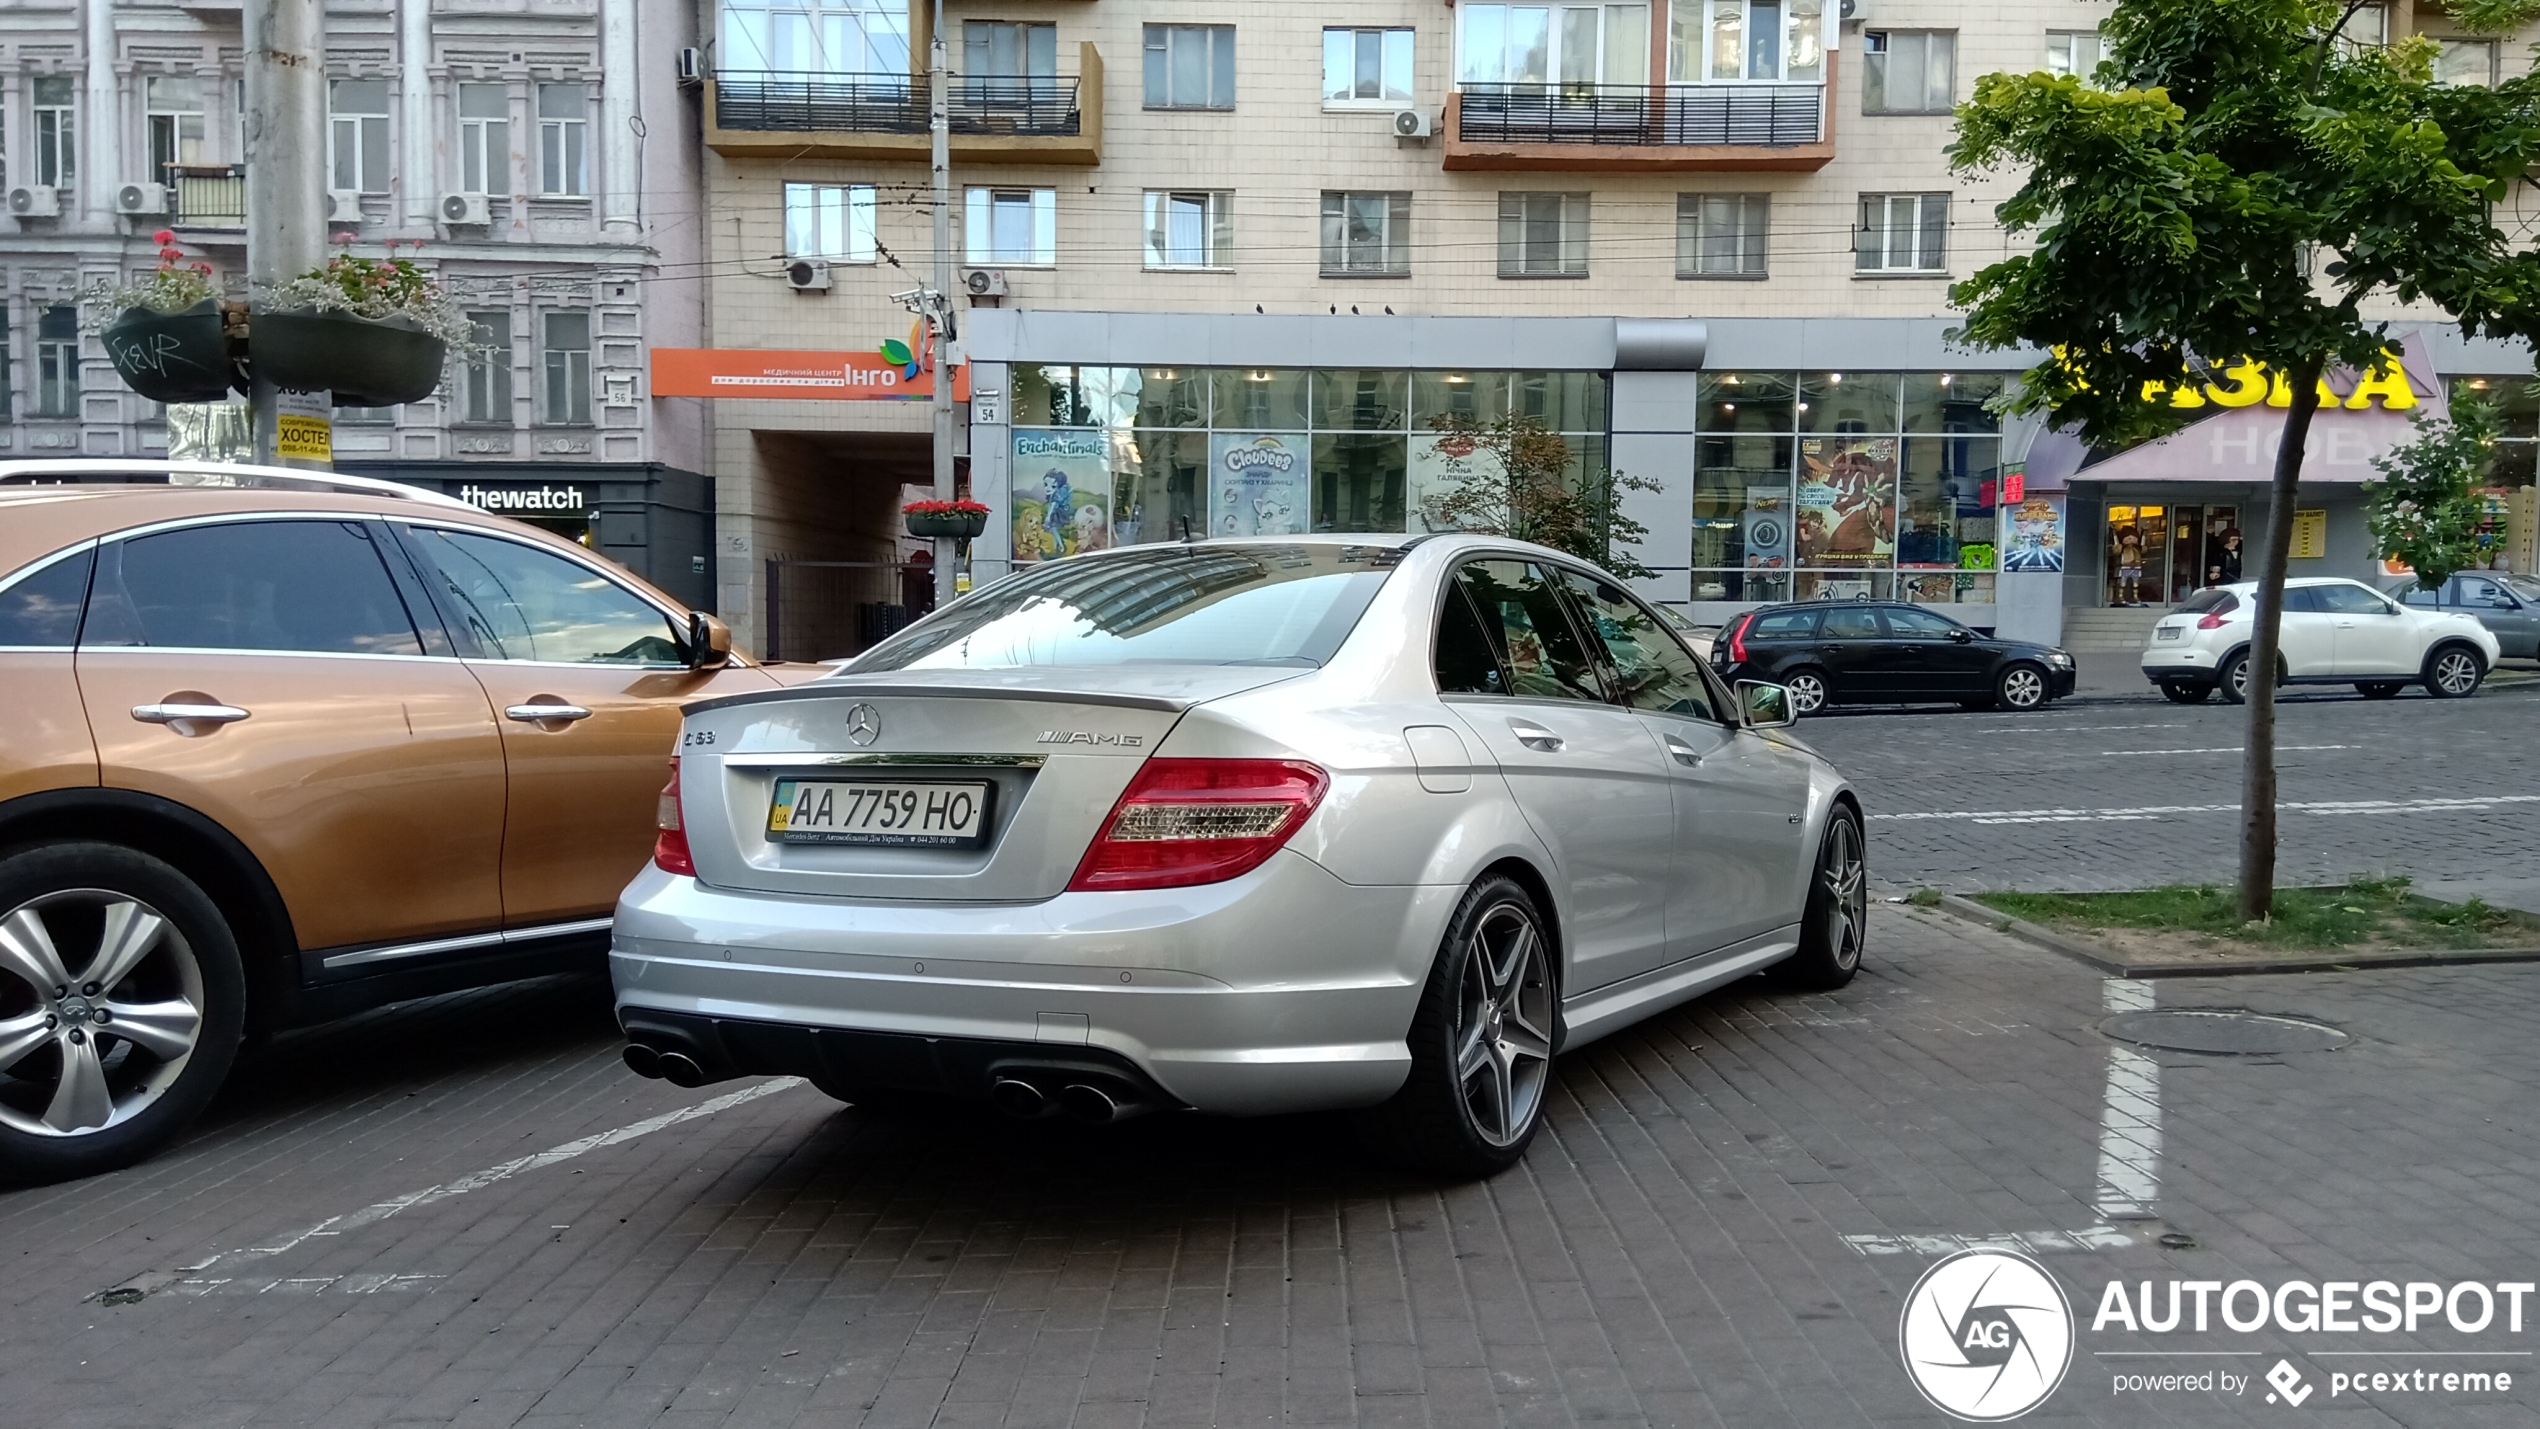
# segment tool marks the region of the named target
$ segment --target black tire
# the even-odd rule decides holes
[[[1806,717],[1823,709],[1830,699],[1830,689],[1823,670],[1803,666],[1787,672],[1779,680],[1790,693],[1791,712],[1794,718]]]
[[[2393,698],[2400,694],[2405,682],[2391,681],[2359,682],[2355,687],[2366,699],[2383,700]]]
[[[1364,1125],[1371,1147],[1415,1169],[1462,1180],[1492,1175],[1518,1162],[1539,1126],[1549,1091],[1551,1056],[1559,1041],[1558,972],[1542,914],[1525,888],[1505,876],[1490,876],[1470,889],[1451,920],[1408,1034],[1413,1066],[1403,1087],[1389,1101],[1367,1113]]]
[[[27,1036],[13,1049],[0,1045],[0,1177],[19,1182],[55,1181],[98,1174],[135,1163],[168,1143],[198,1115],[223,1082],[240,1047],[246,989],[236,940],[215,906],[191,880],[161,860],[116,844],[71,841],[0,855],[0,925],[21,933],[0,949],[0,1025],[23,1018]],[[23,936],[30,922],[43,932],[40,940]]]
[[[2046,671],[2038,665],[2023,661],[2009,664],[1997,675],[1993,695],[1994,704],[2001,709],[2012,712],[2029,712],[2045,708],[2051,698],[2051,688]]]
[[[1813,991],[1833,990],[1848,984],[1858,972],[1865,942],[1867,900],[1865,847],[1859,817],[1847,806],[1838,805],[1829,819],[1811,874],[1798,951],[1774,968],[1775,980],[1782,985]]]
[[[2237,705],[2246,702],[2246,677],[2247,653],[2242,651],[2229,655],[2217,671],[2216,689],[2226,703]]]
[[[2437,646],[2427,657],[2422,678],[2427,693],[2436,698],[2464,698],[2477,694],[2488,668],[2483,656],[2475,647],[2462,643],[2454,642]]]
[[[2164,682],[2160,687],[2165,697],[2171,702],[2181,704],[2195,704],[2204,702],[2213,692],[2213,686],[2185,681]]]

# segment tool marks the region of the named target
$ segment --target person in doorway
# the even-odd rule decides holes
[[[2117,581],[2117,597],[2115,603],[2122,606],[2138,606],[2144,603],[2140,599],[2140,586],[2143,573],[2143,558],[2141,537],[2133,526],[2119,528],[2116,538],[2115,564]]]
[[[2206,583],[2211,587],[2235,583],[2242,579],[2243,562],[2242,551],[2242,534],[2235,526],[2223,529],[2214,544],[2214,551],[2208,563]]]

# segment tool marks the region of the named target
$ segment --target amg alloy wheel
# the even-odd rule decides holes
[[[1558,1027],[1557,978],[1541,916],[1529,894],[1510,878],[1490,877],[1473,887],[1452,920],[1409,1034],[1413,1066],[1403,1089],[1369,1116],[1375,1146],[1430,1171],[1457,1176],[1488,1176],[1519,1160],[1541,1121]]]
[[[1783,683],[1790,693],[1791,710],[1794,717],[1802,717],[1818,712],[1826,703],[1829,696],[1823,673],[1813,669],[1802,669],[1789,674]]]
[[[1858,816],[1848,806],[1838,806],[1829,818],[1810,883],[1798,951],[1773,969],[1778,982],[1811,990],[1829,990],[1845,986],[1859,970],[1865,941],[1868,899],[1864,845]]]

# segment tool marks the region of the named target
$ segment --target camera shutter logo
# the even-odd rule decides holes
[[[856,703],[846,712],[845,735],[850,742],[859,746],[870,746],[881,734],[881,721],[878,713],[870,704]]]
[[[2034,1260],[2007,1250],[1976,1249],[1954,1254],[1928,1269],[1909,1293],[1900,1321],[1900,1352],[1909,1378],[1934,1406],[1956,1418],[1977,1422],[1999,1422],[2021,1417],[2050,1397],[2068,1371],[2074,1349],[2075,1325],[2069,1304],[2056,1280]]]

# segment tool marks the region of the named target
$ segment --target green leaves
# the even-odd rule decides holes
[[[2410,564],[2425,589],[2439,588],[2454,572],[2471,566],[2478,553],[2477,533],[2486,515],[2486,502],[2475,490],[2493,459],[2498,426],[2496,408],[2464,391],[2454,395],[2448,420],[2417,412],[2411,419],[2419,435],[2372,462],[2385,479],[2364,485],[2368,519],[2378,555]]]

